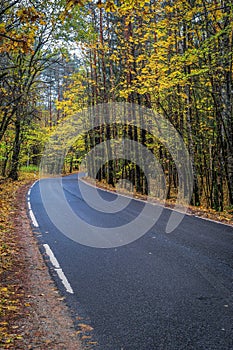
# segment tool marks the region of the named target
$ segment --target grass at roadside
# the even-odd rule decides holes
[[[25,172],[26,174],[30,173],[34,173],[35,174],[39,172],[39,168],[38,166],[30,165],[28,166],[22,166],[20,169],[22,176],[26,177],[25,176]]]
[[[19,181],[14,182],[7,179],[0,179],[0,258],[0,348],[2,349],[14,348],[14,341],[21,338],[20,334],[18,334],[16,329],[13,324],[18,315],[21,306],[22,292],[16,282],[17,278],[17,268],[19,268],[19,263],[20,249],[17,243],[17,240],[14,229],[13,218],[16,213],[16,198],[17,190],[22,186],[34,180],[35,179],[34,174],[26,173],[28,174],[22,173]]]

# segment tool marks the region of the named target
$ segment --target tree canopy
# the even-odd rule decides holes
[[[0,2],[0,60],[1,64],[0,79],[0,94],[1,98],[0,113],[0,164],[2,175],[17,179],[19,167],[27,165],[39,165],[45,142],[60,122],[85,108],[103,103],[124,101],[146,107],[159,113],[173,125],[184,141],[191,157],[194,182],[193,204],[206,206],[219,210],[233,206],[233,90],[232,82],[233,28],[233,5],[231,0],[150,0],[104,1],[72,0],[22,1],[12,0]],[[70,171],[77,168],[83,156],[97,144],[120,135],[143,144],[158,158],[166,177],[168,198],[176,195],[179,181],[177,167],[170,153],[163,144],[149,133],[126,126],[121,128],[113,123],[91,131],[71,147],[64,167]],[[144,172],[134,163],[121,159],[104,165],[97,174],[98,180],[104,180],[115,186],[120,179],[129,179],[138,192],[147,193],[147,182]]]

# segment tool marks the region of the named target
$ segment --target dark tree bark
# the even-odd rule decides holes
[[[15,134],[12,159],[11,165],[11,169],[9,174],[9,178],[16,181],[17,179],[18,181],[19,160],[21,144],[21,136],[20,138],[21,130],[21,123],[19,114],[17,112],[16,116],[15,127]]]

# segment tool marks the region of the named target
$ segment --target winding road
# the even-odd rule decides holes
[[[63,234],[54,224],[42,198],[39,182],[35,183],[28,193],[29,211],[34,229],[39,241],[40,248],[48,264],[50,271],[68,306],[77,326],[81,323],[89,325],[94,329],[84,343],[87,348],[106,350],[217,350],[233,349],[233,227],[191,216],[186,215],[180,225],[171,233],[166,233],[166,226],[171,214],[171,209],[164,209],[159,219],[146,234],[132,242],[125,245],[108,248],[97,248],[83,245],[69,238],[68,230],[72,229],[81,230],[68,216],[64,203],[56,187],[56,179],[43,179],[44,190],[47,195],[47,202],[52,208],[52,215],[63,223],[62,230],[67,227],[67,235]],[[144,203],[133,199],[124,210],[107,214],[99,212],[86,203],[83,197],[84,192],[90,198],[94,197],[95,188],[82,183],[83,191],[80,191],[78,174],[62,178],[62,186],[65,198],[74,214],[93,227],[114,228],[130,222],[143,210]],[[99,195],[111,206],[117,195],[109,192],[98,190]],[[84,225],[81,238],[85,236]]]

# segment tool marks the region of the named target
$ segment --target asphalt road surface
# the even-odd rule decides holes
[[[52,222],[41,198],[39,182],[37,182],[29,193],[29,207],[31,216],[41,249],[44,254],[54,278],[69,307],[77,326],[81,323],[90,325],[93,329],[86,341],[86,346],[92,342],[93,349],[110,350],[151,350],[155,349],[168,350],[215,350],[233,349],[233,227],[186,215],[180,225],[171,233],[166,233],[166,226],[172,210],[164,209],[159,219],[147,233],[133,242],[122,246],[110,248],[98,248],[86,246],[72,240],[62,233]],[[91,225],[110,229],[130,222],[133,218],[138,216],[144,206],[142,202],[134,200],[123,210],[118,213],[107,214],[99,212],[85,202],[78,186],[79,182],[77,174],[63,178],[62,183],[66,199],[75,214]],[[56,179],[43,180],[53,213],[67,226],[67,233],[74,224],[66,221],[66,210],[55,185]],[[101,197],[110,203],[116,199],[115,194],[98,190]],[[94,191],[93,186],[83,185],[90,199]]]

